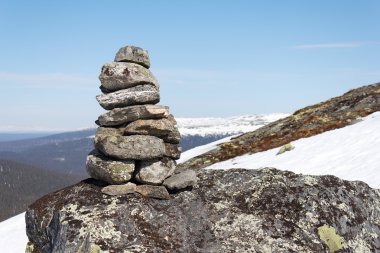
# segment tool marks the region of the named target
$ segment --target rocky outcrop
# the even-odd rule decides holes
[[[164,187],[144,185],[139,191],[170,199],[160,200],[133,193],[121,196],[107,196],[100,191],[105,186],[101,182],[90,179],[46,196],[31,205],[26,212],[27,232],[30,241],[29,248],[33,248],[35,253],[112,252],[116,253],[139,252],[320,252],[380,252],[380,191],[369,188],[365,183],[344,181],[332,176],[305,176],[269,168],[258,170],[248,170],[236,169],[225,171],[203,170],[198,173],[199,180],[191,191],[183,191],[165,196]]]
[[[343,127],[353,123],[360,118],[380,110],[380,83],[378,83],[355,89],[350,91],[341,96],[333,98],[324,102],[298,110],[292,115],[267,125],[255,131],[246,133],[234,138],[227,142],[220,144],[216,148],[212,150],[178,165],[178,170],[187,169],[192,169],[197,170],[218,162],[224,161],[244,154],[262,152],[274,148],[280,147],[298,139],[313,136],[331,130]]]

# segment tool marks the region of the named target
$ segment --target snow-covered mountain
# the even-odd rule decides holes
[[[294,149],[277,156],[279,148],[249,155],[245,155],[222,162],[214,164],[205,169],[220,169],[239,168],[256,169],[262,167],[274,167],[278,169],[291,171],[298,173],[316,175],[334,175],[347,180],[361,180],[375,188],[380,188],[380,154],[379,150],[380,142],[380,112],[376,112],[351,125],[338,129],[330,131],[311,137],[297,140],[292,143]],[[25,229],[23,213],[12,218],[0,223],[0,247],[2,252],[13,253],[19,253],[24,252],[25,245],[27,241],[25,234]],[[228,141],[231,137],[228,137],[221,140],[184,152],[180,160],[182,162],[215,148],[217,144]]]
[[[232,135],[252,131],[262,126],[279,119],[288,116],[288,114],[278,113],[273,114],[251,115],[219,118],[215,117],[191,118],[176,118],[178,126],[180,132],[183,137],[188,136],[192,136],[197,135],[201,136],[216,135],[224,135],[222,136]]]
[[[229,136],[243,133],[255,130],[261,127],[279,119],[288,116],[287,114],[275,113],[277,114],[257,115],[251,115],[221,118],[212,117],[196,118],[176,118],[181,136],[181,146],[183,151],[184,151],[203,145],[207,144]]]

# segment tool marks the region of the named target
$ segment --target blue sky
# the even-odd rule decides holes
[[[145,1],[85,1],[34,1],[0,0],[0,119],[0,131],[67,130],[94,126],[94,121],[103,111],[94,98],[100,93],[98,77],[102,64],[112,61],[117,49],[128,44],[136,45],[149,50],[152,71],[161,83],[161,104],[169,105],[175,117],[225,116],[279,112],[291,113],[297,109],[341,94],[352,88],[380,81],[380,25],[378,21],[380,14],[380,1],[334,0],[305,1],[301,0],[273,1],[171,1],[167,0]]]

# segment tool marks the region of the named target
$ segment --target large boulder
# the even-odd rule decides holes
[[[150,71],[150,70],[140,65],[135,63],[125,62],[114,62],[110,64],[105,64],[102,68],[99,78],[101,82],[101,89],[104,91],[110,92],[128,88],[136,86],[144,83],[151,84],[159,88],[159,84],[157,80]]]
[[[124,134],[128,135],[131,134],[150,135],[158,137],[169,143],[177,144],[180,142],[181,136],[179,132],[174,119],[168,118],[164,118],[160,119],[137,120],[127,125],[124,130]]]
[[[100,105],[105,109],[110,110],[116,108],[120,108],[132,105],[147,104],[157,104],[160,100],[159,90],[155,86],[147,84],[142,84],[144,85],[139,85],[134,87],[121,90],[106,94],[102,94],[97,96],[96,98]]]
[[[97,123],[101,126],[117,126],[134,121],[140,119],[154,119],[167,117],[170,115],[168,106],[154,105],[134,105],[136,106],[131,106],[123,108],[115,108],[110,111],[99,116]]]
[[[106,136],[102,138],[96,139],[98,140],[95,144],[96,149],[100,151],[105,155],[111,157],[119,159],[128,160],[147,160],[156,158],[160,158],[164,156],[166,152],[165,145],[162,139],[153,136],[141,135],[134,135],[132,136]]]
[[[34,248],[34,252],[52,253],[129,252],[292,252],[380,252],[380,191],[372,189],[362,182],[348,182],[332,176],[307,176],[271,169],[252,170],[234,169],[225,171],[210,170],[200,171],[198,182],[191,191],[183,191],[170,195],[170,200],[159,200],[142,196],[136,193],[115,197],[102,194],[101,190],[104,185],[94,180],[87,180],[41,198],[29,207],[26,213],[27,234],[30,241],[29,246]]]
[[[150,66],[150,63],[148,51],[143,49],[139,47],[131,46],[126,46],[121,48],[120,48],[115,57],[114,61],[117,62],[131,62],[139,64],[147,68],[151,67]]]

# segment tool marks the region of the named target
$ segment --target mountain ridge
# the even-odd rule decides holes
[[[329,130],[340,128],[351,124],[360,118],[380,110],[380,83],[377,83],[352,90],[342,95],[314,105],[298,110],[293,114],[264,126],[254,131],[245,133],[231,139],[230,141],[219,144],[216,148],[182,163],[178,165],[180,170],[189,169],[199,170],[215,163],[227,160],[244,154],[261,152],[287,144],[295,140],[319,134]]]

